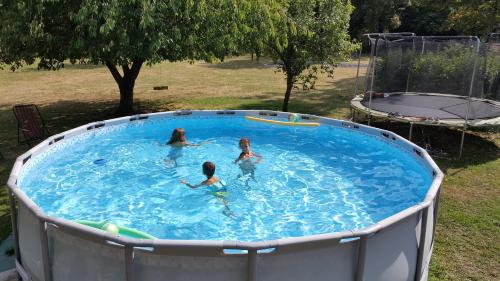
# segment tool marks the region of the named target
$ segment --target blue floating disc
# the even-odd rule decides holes
[[[93,163],[97,165],[104,165],[107,161],[104,159],[96,159],[98,160],[94,160]]]

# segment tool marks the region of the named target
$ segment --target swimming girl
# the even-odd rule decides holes
[[[255,169],[255,164],[261,162],[263,156],[256,154],[251,150],[250,143],[249,139],[245,138],[241,138],[239,142],[239,146],[242,151],[239,156],[234,163],[239,164],[240,168],[242,171],[242,176],[250,175],[250,178],[254,179]],[[255,162],[252,161],[252,158],[255,158]],[[248,185],[248,177],[246,182]]]
[[[236,164],[240,161],[251,159],[253,157],[257,158],[256,159],[256,163],[258,163],[262,160],[262,156],[258,155],[251,151],[250,142],[248,138],[241,138],[239,142],[239,147],[240,147],[242,151],[239,156],[235,161]]]
[[[182,128],[177,128],[173,130],[170,140],[166,143],[167,145],[171,146],[171,148],[169,152],[168,157],[165,161],[166,166],[172,166],[176,167],[177,165],[177,159],[181,157],[182,155],[182,148],[186,146],[199,146],[199,144],[194,144],[187,142],[185,135],[185,130]]]
[[[196,146],[199,146],[199,144],[196,144],[188,143],[185,136],[185,130],[182,128],[177,128],[173,130],[170,140],[165,144],[172,146],[173,147]]]

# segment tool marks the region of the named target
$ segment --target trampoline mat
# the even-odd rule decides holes
[[[387,97],[372,97],[371,109],[374,110],[407,117],[421,117],[439,119],[466,119],[468,103],[467,97],[453,96],[427,95],[423,94],[419,95],[392,94]],[[492,119],[500,116],[500,106],[485,101],[477,100],[472,100],[468,120],[479,119]],[[366,107],[369,108],[369,99],[360,102]]]

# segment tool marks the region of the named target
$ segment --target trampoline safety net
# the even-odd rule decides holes
[[[366,75],[365,90],[362,94],[360,104],[369,112],[376,112],[383,113],[390,117],[406,118],[422,121],[440,122],[442,120],[449,120],[455,124],[468,122],[500,119],[500,34],[491,34],[487,42],[482,42],[476,37],[451,37],[417,36],[405,34],[368,34],[367,38],[371,48],[371,55]],[[498,126],[498,120],[492,123]]]

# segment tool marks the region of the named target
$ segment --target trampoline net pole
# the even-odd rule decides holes
[[[466,115],[465,116],[465,121],[462,132],[462,136],[460,145],[459,158],[460,160],[461,156],[462,158],[465,135],[468,125],[468,121],[471,108],[471,103],[472,95],[474,87],[476,73],[477,69],[477,65],[480,48],[480,42],[479,38],[475,37],[476,45],[476,49],[474,58],[474,62],[472,72],[471,82],[470,82],[468,99]]]
[[[358,94],[358,83],[360,67],[360,62],[362,53],[363,41],[363,37],[365,36],[362,36],[361,40],[361,44],[360,49],[358,53],[358,60],[356,76],[355,83],[354,92],[354,96],[355,98]],[[352,106],[350,111],[351,115],[351,120],[354,120],[354,112],[352,108]]]
[[[371,78],[369,90],[369,97],[368,116],[368,125],[372,124],[371,123],[371,105],[372,101],[373,89],[375,74],[375,69],[377,57],[377,51],[378,41],[378,37],[373,45],[371,41],[370,43],[372,47],[372,55],[370,59],[372,64],[371,74]]]
[[[409,89],[411,74],[411,63],[413,62],[409,61],[411,62],[406,62],[408,65],[408,71],[406,84],[405,93],[408,93]],[[415,37],[412,37],[412,54],[415,53]]]
[[[358,60],[356,76],[355,82],[354,95],[357,95],[358,93],[358,83],[360,67],[360,63],[362,52],[362,43],[363,39],[362,38],[360,49],[358,53]]]

